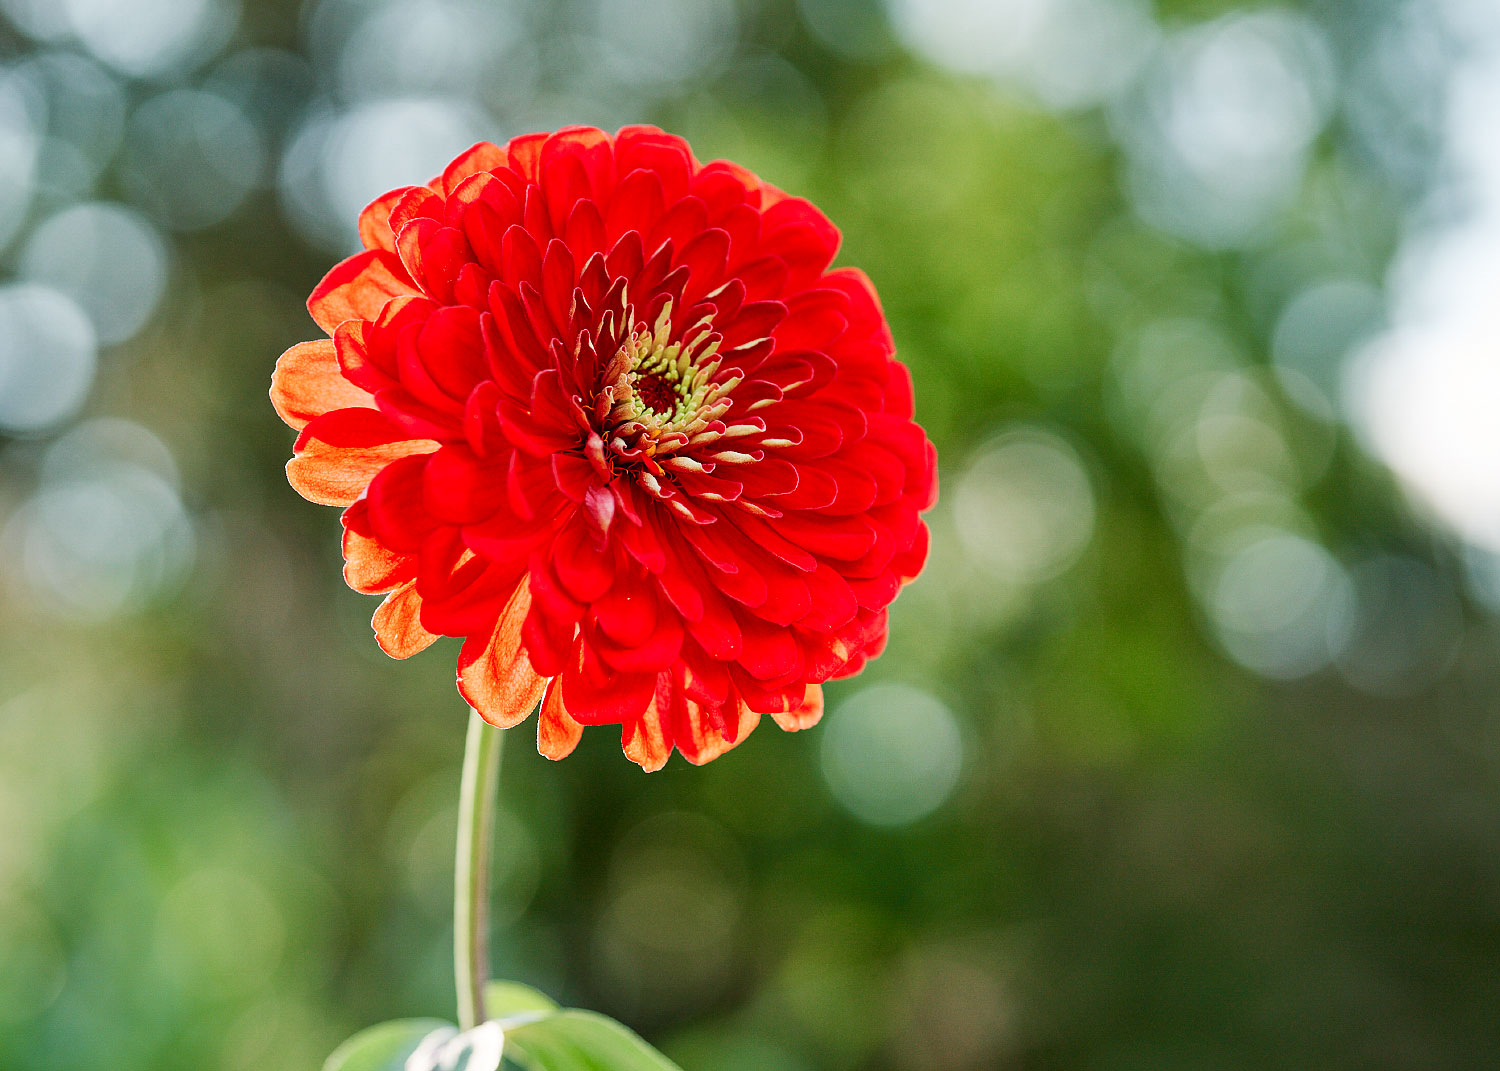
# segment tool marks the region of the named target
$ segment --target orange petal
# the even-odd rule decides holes
[[[415,575],[416,557],[395,553],[373,538],[346,527],[343,537],[342,547],[345,564],[343,574],[347,584],[353,589],[368,594],[385,593]],[[361,508],[362,504],[357,502],[351,509]]]
[[[686,738],[679,737],[676,742],[677,748],[691,764],[702,765],[722,755],[742,742],[759,723],[760,715],[742,703],[738,705],[738,730],[733,740],[728,740],[721,732],[709,725],[700,705],[692,700],[686,700],[688,733]],[[726,717],[734,713],[726,710]]]
[[[797,731],[808,728],[818,723],[824,713],[824,703],[823,690],[821,684],[808,684],[801,704],[791,710],[784,712],[772,712],[772,716],[778,726],[787,731]]]
[[[622,747],[626,756],[639,765],[647,772],[653,772],[662,768],[670,755],[672,747],[665,738],[661,721],[654,699],[642,715],[625,723],[622,728]]]
[[[387,301],[394,297],[418,292],[398,257],[382,248],[356,254],[335,266],[315,288],[308,300],[308,309],[316,323],[331,335],[339,324],[350,319],[375,320]]]
[[[373,395],[346,380],[341,371],[334,344],[331,338],[296,344],[281,355],[273,373],[270,397],[279,416],[291,427],[299,430],[314,418],[332,410],[357,407],[374,408]]]
[[[445,196],[451,195],[464,180],[482,171],[494,171],[506,166],[508,157],[506,150],[487,141],[481,141],[462,153],[449,164],[440,178],[433,180],[432,186],[440,189]]]
[[[408,438],[403,431],[375,410],[353,408],[332,411],[311,421],[303,430],[296,445],[296,456],[287,464],[288,481],[304,497],[316,503],[346,506],[354,502],[382,468],[401,457],[434,452],[439,444],[433,440]]]
[[[583,726],[574,720],[564,706],[558,678],[552,678],[543,701],[538,724],[538,751],[545,757],[555,760],[564,758],[574,750],[582,735]]]
[[[412,580],[400,585],[387,596],[373,616],[372,623],[378,643],[383,651],[394,658],[405,659],[424,650],[439,638],[420,624],[419,615],[422,601]]]
[[[485,643],[473,635],[464,641],[458,661],[458,689],[470,704],[487,722],[502,728],[508,728],[524,720],[542,698],[548,680],[535,673],[522,645],[522,627],[531,603],[529,585],[524,579],[517,587],[498,619],[493,631]]]
[[[390,215],[396,204],[415,187],[407,186],[390,191],[370,203],[360,214],[358,224],[359,233],[362,243],[367,250],[381,249],[394,254],[396,246],[395,238],[390,221]]]

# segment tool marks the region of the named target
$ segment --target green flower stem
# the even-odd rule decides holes
[[[459,1027],[469,1031],[485,1021],[484,988],[489,979],[488,952],[488,925],[492,843],[502,740],[502,732],[471,710],[466,741],[459,808],[455,876],[455,970]]]

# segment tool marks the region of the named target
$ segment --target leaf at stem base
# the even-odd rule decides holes
[[[451,1028],[451,1024],[435,1019],[405,1019],[382,1023],[368,1028],[353,1036],[338,1048],[325,1062],[323,1071],[404,1071],[407,1060],[425,1038],[438,1029]]]

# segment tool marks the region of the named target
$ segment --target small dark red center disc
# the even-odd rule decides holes
[[[669,414],[674,410],[679,400],[677,391],[672,383],[662,375],[654,373],[637,379],[634,388],[643,405],[661,415]]]

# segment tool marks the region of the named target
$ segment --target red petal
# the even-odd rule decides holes
[[[532,181],[537,179],[539,162],[542,148],[551,135],[544,132],[521,135],[511,139],[504,148],[507,157],[506,166]]]
[[[803,292],[787,302],[787,315],[774,332],[778,349],[820,351],[842,337],[848,329],[849,323],[846,315],[848,303],[841,291],[833,289],[821,289]]]
[[[400,263],[423,292],[442,303],[449,303],[453,300],[454,285],[463,267],[474,260],[474,254],[461,230],[422,216],[407,224],[400,233],[397,242]]]
[[[810,612],[797,623],[804,628],[820,631],[825,631],[840,628],[848,623],[857,614],[859,607],[856,597],[847,580],[825,563],[819,563],[818,569],[806,579],[812,602]]]
[[[591,642],[597,649],[601,660],[611,669],[626,673],[647,673],[654,674],[671,666],[680,652],[684,637],[682,625],[676,616],[662,616],[655,631],[634,638],[631,643],[615,643],[596,633],[592,635]]]
[[[544,141],[539,160],[539,174],[544,186],[552,184],[555,170],[565,166],[570,173],[564,185],[567,197],[572,200],[582,197],[597,197],[607,193],[613,176],[614,154],[612,139],[603,131],[589,126],[571,126],[559,130]],[[573,167],[582,179],[581,185],[572,172]]]
[[[497,277],[503,275],[502,240],[507,229],[519,222],[520,208],[507,188],[497,184],[486,199],[469,206],[463,217],[463,230],[478,263],[486,268]]]
[[[378,323],[372,324],[362,320],[347,320],[335,329],[333,340],[341,376],[349,382],[370,394],[395,386],[397,382],[389,370],[377,363],[369,343],[371,337],[380,335],[383,329]]]
[[[418,552],[437,525],[424,506],[424,474],[431,454],[421,454],[399,459],[386,466],[372,480],[362,500],[371,535],[393,550],[402,553]]]
[[[544,674],[560,674],[571,656],[577,629],[576,617],[572,619],[542,609],[539,604],[534,604],[523,626],[523,642],[534,667]]]
[[[487,461],[480,459],[465,445],[446,445],[428,457],[423,482],[423,502],[427,510],[439,521],[462,525],[476,524],[492,516],[506,504],[506,477],[508,465],[505,460]]]
[[[746,617],[741,623],[742,649],[737,661],[757,680],[770,681],[801,669],[802,655],[790,629],[772,626],[753,617]]]
[[[591,196],[589,174],[576,153],[564,151],[564,155],[548,154],[557,141],[555,136],[544,146],[540,177],[540,186],[545,202],[551,229],[555,235],[562,235],[575,206]]]
[[[552,564],[555,574],[566,592],[579,602],[586,603],[598,598],[608,591],[615,578],[614,554],[600,549],[588,527],[576,516],[560,533],[553,547]]]
[[[794,282],[800,280],[810,281],[822,275],[837,253],[841,240],[840,232],[815,205],[803,198],[786,197],[767,208],[762,218],[763,252],[778,255],[786,261]]]
[[[743,205],[758,210],[760,201],[760,180],[749,170],[728,161],[716,160],[705,165],[692,179],[692,192],[706,202],[715,220],[733,208]]]
[[[604,220],[595,202],[587,199],[577,203],[568,216],[563,232],[564,239],[577,258],[586,262],[593,255],[604,251],[606,236]]]
[[[447,306],[436,310],[428,317],[414,340],[421,364],[435,386],[447,397],[461,403],[465,402],[478,384],[489,378],[489,365],[480,324],[480,314],[473,309],[461,306]]]
[[[606,235],[611,239],[621,238],[631,232],[647,233],[652,229],[665,211],[666,201],[660,178],[653,172],[646,170],[636,170],[626,173],[618,185],[605,213]]]
[[[786,289],[789,273],[786,263],[778,256],[762,256],[735,269],[736,277],[742,281],[750,298],[757,299],[771,299],[781,296]]]
[[[524,574],[514,563],[496,563],[475,555],[453,571],[446,582],[438,581],[439,591],[430,590],[428,579],[421,570],[418,577],[424,594],[423,623],[428,628],[448,635],[476,637],[481,640],[492,631],[494,622],[500,615]]]
[[[859,560],[876,546],[878,536],[876,529],[863,518],[855,516],[810,515],[789,513],[776,522],[778,530],[792,542],[803,547],[815,555],[849,561]]]
[[[890,565],[903,582],[909,581],[917,576],[925,563],[929,550],[930,534],[926,524],[919,525],[917,537],[909,548],[893,557]]]
[[[619,643],[627,643],[633,637],[644,637],[655,630],[661,609],[658,599],[648,587],[622,582],[616,585],[607,593],[592,604],[593,617],[598,623],[603,634]]]
[[[732,348],[751,343],[772,335],[776,328],[787,317],[788,309],[784,302],[773,300],[757,300],[742,304],[732,317],[721,325],[717,319],[714,327],[724,335],[724,348]]]
[[[648,170],[660,176],[669,201],[676,201],[686,194],[690,178],[697,165],[687,141],[654,127],[641,125],[623,127],[615,138],[615,153],[619,172],[623,175],[634,169]]]
[[[459,184],[447,198],[443,205],[441,219],[448,225],[463,229],[467,211],[473,204],[483,201],[487,202],[498,196],[509,195],[509,188],[491,172],[483,171],[470,176]]]
[[[895,348],[876,289],[866,273],[856,268],[846,267],[825,274],[819,285],[841,290],[849,299],[848,317],[851,333],[862,338],[872,337],[889,353],[894,353]]]
[[[689,700],[685,706],[689,712],[689,723],[697,731],[689,737],[679,732],[675,744],[687,760],[695,765],[703,765],[729,751],[749,736],[759,722],[760,714],[742,703],[736,703],[733,708],[726,707],[719,717],[726,717],[731,709],[735,714],[734,725],[720,731],[709,724],[703,707]]]
[[[569,323],[572,298],[577,275],[575,260],[565,243],[560,239],[554,239],[547,244],[543,259],[541,285],[541,296],[552,322],[560,336]],[[564,341],[571,344],[571,338],[564,337]]]
[[[628,724],[641,716],[650,701],[655,681],[655,673],[618,673],[603,664],[588,644],[580,640],[573,656],[560,675],[564,701],[575,720],[585,725],[612,723]]]

